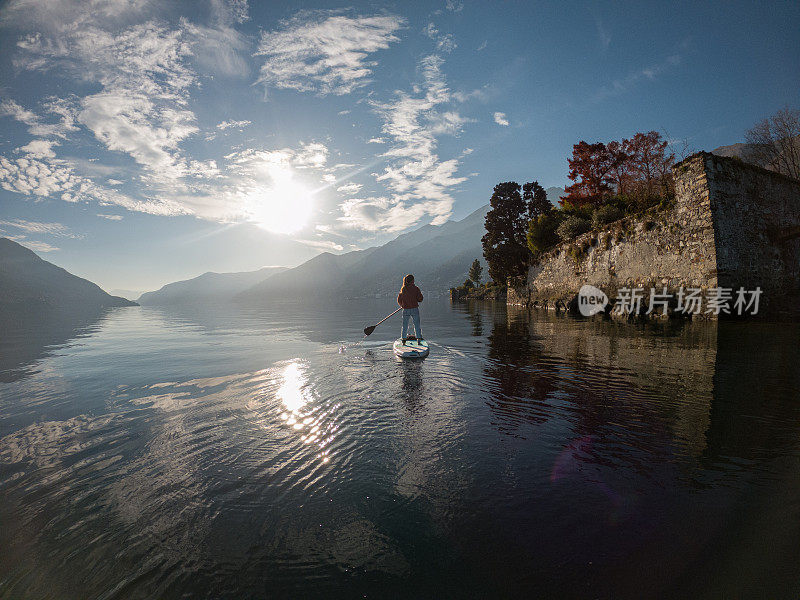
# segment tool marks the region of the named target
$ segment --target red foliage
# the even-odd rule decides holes
[[[632,170],[637,180],[644,182],[648,193],[652,195],[659,180],[669,175],[670,170],[675,158],[674,154],[667,155],[666,150],[668,146],[667,141],[662,141],[659,133],[651,130],[648,134],[638,133],[630,140],[624,140]]]
[[[567,195],[561,199],[561,206],[568,203],[575,206],[594,205],[600,204],[603,199],[613,194],[625,195],[636,189],[643,189],[647,196],[652,196],[656,193],[658,184],[665,186],[670,176],[670,168],[674,162],[674,154],[667,154],[668,143],[662,140],[658,132],[652,131],[648,133],[637,133],[630,139],[623,139],[622,142],[613,141],[606,144],[600,143],[590,144],[584,141],[574,145],[572,158],[568,160],[570,168],[569,177],[575,183],[565,189]]]
[[[613,157],[604,143],[587,144],[584,140],[573,146],[573,157],[568,161],[570,166],[569,179],[576,183],[565,188],[567,196],[561,199],[561,206],[567,203],[577,206],[582,206],[588,204],[597,204],[605,196],[610,194],[613,190],[610,178],[613,165]]]

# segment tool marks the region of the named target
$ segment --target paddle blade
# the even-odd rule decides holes
[[[365,336],[368,336],[375,330],[376,326],[369,326],[363,329]]]

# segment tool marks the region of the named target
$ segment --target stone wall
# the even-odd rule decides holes
[[[624,219],[555,247],[530,269],[526,287],[509,294],[509,303],[554,307],[571,305],[582,285],[589,284],[600,288],[613,300],[621,287],[649,289],[661,290],[665,285],[672,294],[680,288],[701,288],[704,296],[710,288],[723,287],[752,289],[761,286],[761,313],[787,305],[786,299],[796,293],[800,285],[800,182],[734,159],[699,152],[674,167],[676,196],[673,206]]]
[[[800,283],[800,182],[773,172],[733,160],[705,153],[704,160],[708,191],[711,201],[719,285],[727,287],[762,287],[766,301],[797,293]]]

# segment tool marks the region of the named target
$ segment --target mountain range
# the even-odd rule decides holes
[[[200,303],[210,303],[227,301],[238,294],[278,273],[286,271],[287,267],[266,267],[256,271],[232,273],[220,273],[208,272],[192,279],[180,281],[168,284],[156,291],[144,293],[138,298],[137,302],[142,305],[166,305]]]
[[[266,269],[242,273],[207,273],[193,279],[169,284],[157,291],[143,294],[137,301],[144,305],[159,305],[229,300],[244,304],[261,304],[275,300],[323,298],[329,296],[344,298],[386,296],[397,292],[404,274],[413,273],[418,283],[429,293],[442,293],[464,281],[472,261],[476,258],[485,266],[480,238],[485,233],[484,221],[490,205],[484,205],[463,219],[438,225],[426,225],[398,237],[383,245],[337,255],[325,252],[292,269]],[[557,204],[564,191],[564,187],[551,187],[546,190],[551,203]]]
[[[94,283],[74,275],[59,267],[42,259],[29,249],[7,238],[0,238],[0,313],[11,319],[11,315],[28,314],[37,314],[53,312],[81,312],[117,306],[134,306],[137,304],[124,298],[109,295]]]
[[[325,252],[294,268],[275,275],[239,294],[235,301],[248,304],[257,304],[279,299],[305,299],[331,297],[346,298],[389,295],[397,292],[406,273],[413,273],[419,285],[430,293],[443,292],[452,286],[463,283],[473,259],[482,260],[481,236],[484,232],[484,218],[489,209],[487,204],[460,221],[449,221],[441,225],[427,225],[398,237],[384,245],[337,255]]]

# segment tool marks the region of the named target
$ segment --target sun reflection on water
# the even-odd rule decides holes
[[[332,421],[324,422],[339,405],[336,405],[322,412],[315,406],[313,393],[309,385],[306,373],[306,367],[299,361],[293,361],[285,366],[280,374],[281,382],[277,394],[285,409],[280,416],[284,423],[301,433],[300,440],[305,444],[317,444],[320,450],[318,457],[326,464],[330,459],[330,444],[333,440],[335,428]]]

